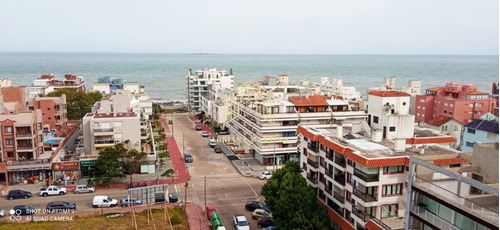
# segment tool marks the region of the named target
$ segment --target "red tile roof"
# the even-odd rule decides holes
[[[284,74],[282,74],[278,76],[286,77],[284,76],[288,77],[288,75]]]
[[[398,165],[409,165],[409,159],[407,156],[395,157],[376,158],[372,159],[368,159],[358,154],[354,153],[354,150],[348,147],[345,147],[326,139],[323,135],[315,135],[311,133],[306,129],[300,126],[297,131],[301,133],[306,137],[310,139],[314,140],[341,154],[345,154],[347,158],[348,158],[364,166],[369,167],[391,166]]]
[[[309,97],[303,96],[301,97],[295,96],[291,97],[289,97],[289,99],[294,105],[299,106],[327,106],[329,105],[326,101],[324,97],[320,96],[307,96]]]
[[[407,96],[411,96],[411,95],[405,92],[395,91],[370,91],[368,94],[381,97],[398,97]]]
[[[428,137],[414,138],[406,139],[406,144],[424,144],[443,143],[453,143],[457,141],[453,138],[449,136],[443,136],[441,137]]]
[[[365,224],[365,228],[368,230],[384,230],[384,228],[383,228],[377,224],[375,223],[371,220],[369,221]]]
[[[434,160],[433,163],[435,165],[442,165],[457,164],[461,163],[462,159],[460,158],[452,158],[448,159],[442,159]]]
[[[470,92],[467,94],[472,95],[488,95],[488,93],[476,91],[472,91],[474,92]]]
[[[440,91],[438,90],[442,89],[442,87],[435,87],[426,89],[428,91]]]
[[[440,116],[438,117],[437,117],[427,122],[430,125],[436,126],[440,126],[444,124],[453,118],[450,117]]]

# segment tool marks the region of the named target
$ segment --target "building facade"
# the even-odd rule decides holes
[[[67,112],[66,95],[64,94],[59,97],[37,97],[33,99],[33,106],[34,110],[41,110],[43,115],[43,131],[50,131],[67,124],[68,120],[67,116]]]
[[[70,88],[75,89],[78,91],[86,92],[86,86],[83,77],[79,76],[73,75],[70,73],[64,75],[64,79],[61,80],[56,78],[53,74],[45,74],[33,81],[33,87],[45,88],[52,87],[56,90],[62,88]],[[35,96],[37,95],[31,95],[33,96],[31,97]]]
[[[193,74],[192,70],[189,70],[189,74],[187,78],[188,108],[190,110],[201,111],[202,96],[207,96],[208,92],[208,85],[212,85],[228,89],[234,89],[234,77],[231,69],[229,74],[224,70],[219,70],[215,69],[196,70]]]
[[[322,77],[320,83],[321,84],[315,84],[320,86],[321,93],[326,96],[335,96],[344,98],[346,100],[354,101],[358,101],[362,99],[361,93],[354,87],[343,86],[343,80],[341,79],[334,79],[330,82],[328,77]]]
[[[461,85],[458,83],[448,83],[443,87],[436,87],[427,89],[425,95],[419,95],[416,97],[415,110],[415,120],[423,122],[427,122],[439,116],[444,116],[453,118],[459,121],[463,124],[467,124],[472,121],[478,119],[483,115],[489,112],[492,112],[497,100],[490,98],[489,93],[479,92],[476,85]]]
[[[464,152],[472,152],[475,143],[499,143],[498,133],[499,135],[499,129],[498,118],[492,115],[488,113],[479,119],[469,123],[465,126],[460,147],[460,150]],[[493,116],[494,118],[490,117]]]

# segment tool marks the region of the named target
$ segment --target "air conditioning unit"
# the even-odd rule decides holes
[[[12,161],[7,161],[7,163],[6,161],[7,165],[10,165],[8,166],[12,165]]]

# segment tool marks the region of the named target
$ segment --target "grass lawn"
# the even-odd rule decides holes
[[[135,229],[135,226],[132,226],[132,213],[125,213],[123,217],[109,218],[105,217],[111,214],[107,214],[96,216],[73,216],[73,221],[44,221],[20,223],[0,223],[0,230],[21,230],[54,229],[61,230],[65,229],[78,230],[101,229],[99,230],[112,229]],[[176,230],[188,230],[187,222],[186,221],[184,211],[181,206],[174,208],[169,208],[168,210],[173,227]],[[152,209],[154,221],[157,229],[170,229],[169,223],[164,220],[164,209]],[[138,229],[143,230],[150,229],[154,229],[153,222],[150,217],[150,224],[148,225],[147,216],[148,218],[147,210],[140,213],[136,213],[137,225]]]

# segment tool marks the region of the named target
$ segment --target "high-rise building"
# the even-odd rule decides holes
[[[214,69],[197,70],[194,74],[190,68],[189,73],[187,78],[188,106],[189,110],[201,111],[202,96],[208,96],[208,85],[213,85],[219,87],[223,89],[233,89],[234,85],[234,77],[231,69],[228,75],[226,70],[218,70],[214,68]]]

